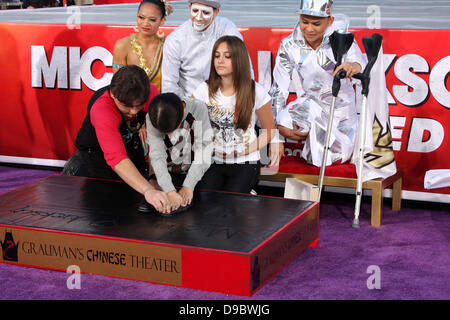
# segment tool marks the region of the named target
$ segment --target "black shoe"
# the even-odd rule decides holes
[[[138,207],[138,211],[142,213],[159,213],[153,206],[144,200]]]

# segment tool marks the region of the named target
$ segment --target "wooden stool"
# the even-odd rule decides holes
[[[398,171],[393,175],[384,179],[379,178],[364,182],[362,186],[363,190],[368,189],[372,191],[371,212],[371,226],[381,226],[382,222],[383,190],[392,185],[392,210],[397,211],[401,210],[402,173]],[[276,174],[270,174],[270,169],[262,168],[259,179],[264,181],[285,182],[286,178],[295,178],[316,185],[318,184],[320,168],[308,164],[303,160],[298,157],[286,156],[281,160],[279,169]],[[346,164],[334,165],[326,168],[323,183],[324,186],[342,187],[356,189],[357,184],[356,169],[354,164]]]

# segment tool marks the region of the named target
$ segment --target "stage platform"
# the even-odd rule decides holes
[[[66,271],[69,266],[77,266],[82,273],[89,273],[245,296],[250,296],[293,259],[308,247],[318,246],[319,204],[315,202],[269,197],[208,191],[195,192],[192,208],[173,216],[162,216],[155,213],[143,214],[136,209],[144,198],[123,182],[58,175],[53,175],[24,186],[0,196],[0,239],[3,254],[0,262],[55,270]]]
[[[343,13],[349,16],[351,28],[367,28],[372,24],[371,19],[379,17],[379,28],[402,29],[450,29],[450,6],[448,0],[433,0],[429,1],[417,0],[401,1],[383,0],[376,1],[364,0],[336,0],[334,7],[334,13]],[[135,25],[138,2],[132,4],[100,5],[60,8],[47,8],[31,10],[0,10],[0,22],[41,23],[55,23],[59,24],[74,23],[74,19],[79,19],[78,23],[87,24]],[[240,27],[258,27],[291,28],[295,26],[298,21],[297,9],[299,5],[299,0],[249,0],[244,2],[240,0],[221,0],[222,5],[220,15],[228,18]],[[174,12],[166,20],[166,26],[179,25],[189,18],[189,12],[187,8],[187,1],[173,1]]]

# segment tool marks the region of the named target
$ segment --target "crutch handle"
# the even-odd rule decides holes
[[[342,69],[336,74],[336,76],[335,77],[339,79],[339,80],[345,78],[347,74],[346,70]]]
[[[369,74],[361,73],[359,73],[352,76],[353,78],[358,79],[361,81],[362,87],[361,94],[367,97],[369,90],[370,77]]]
[[[351,77],[361,80],[362,82],[364,78],[365,79],[366,78],[363,73],[358,73],[354,75]]]
[[[363,44],[368,58],[368,62],[363,72],[353,75],[353,78],[361,80],[362,85],[362,89],[361,94],[367,97],[369,90],[370,77],[370,73],[377,59],[379,51],[381,47],[382,41],[382,36],[376,33],[369,37],[363,37]]]
[[[332,89],[332,95],[335,97],[337,97],[338,93],[339,93],[341,84],[340,80],[346,77],[347,72],[343,69],[341,69],[335,76],[333,80]]]

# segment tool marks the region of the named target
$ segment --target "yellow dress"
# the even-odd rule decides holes
[[[159,44],[153,60],[153,63],[149,66],[144,56],[142,48],[134,32],[130,37],[133,50],[139,58],[140,62],[139,66],[146,72],[151,82],[157,87],[160,92],[161,90],[161,66],[163,50],[163,46],[165,38],[164,34],[157,34],[159,40]]]

